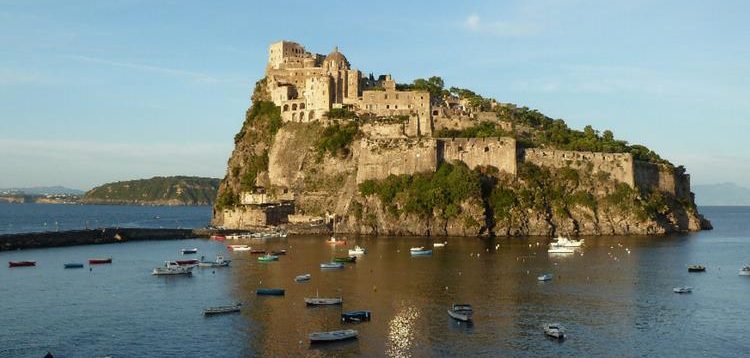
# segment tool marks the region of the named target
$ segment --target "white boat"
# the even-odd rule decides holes
[[[574,249],[568,247],[564,247],[553,245],[548,249],[548,253],[561,254],[571,254],[575,252]]]
[[[235,251],[250,251],[251,249],[252,248],[248,245],[229,245],[227,246],[230,250]]]
[[[745,276],[750,276],[750,265],[746,265],[742,267],[742,268],[738,273],[738,275]]]
[[[344,264],[342,263],[334,262],[330,262],[328,263],[321,263],[320,265],[321,269],[339,269],[344,268]]]
[[[177,262],[173,261],[165,261],[165,265],[162,267],[155,267],[152,273],[154,275],[191,275],[194,267],[193,265],[185,266],[180,266]]]
[[[181,250],[181,254],[185,255],[188,254],[195,254],[199,251],[197,250],[199,249],[195,248],[190,249],[184,248],[182,249]]]
[[[538,276],[538,281],[548,281],[552,280],[553,276],[552,274],[544,274],[540,276]]]
[[[308,274],[299,275],[294,278],[295,282],[306,282],[310,281],[311,277],[311,274],[308,273]]]
[[[419,250],[413,251],[415,250],[410,251],[410,254],[413,256],[428,256],[432,255],[432,250],[428,250],[422,249],[423,250]]]
[[[578,240],[570,240],[570,239],[566,237],[559,236],[554,240],[557,240],[553,243],[557,246],[564,247],[580,247],[584,243],[584,239]]]
[[[212,307],[204,309],[203,314],[205,316],[224,314],[229,313],[240,312],[241,308],[241,303],[238,303],[234,305]]]
[[[348,254],[351,256],[356,256],[363,255],[366,253],[366,249],[363,248],[359,246],[355,246],[355,248],[354,249],[350,249],[348,250]]]
[[[343,300],[341,297],[337,298],[322,298],[317,297],[313,298],[304,298],[304,302],[308,305],[338,305],[342,304]]]
[[[684,286],[682,287],[673,288],[673,292],[676,293],[683,294],[692,292],[692,287]]]
[[[565,337],[565,329],[563,326],[558,323],[548,323],[543,325],[544,333],[548,336],[559,339],[561,339]]]
[[[347,329],[349,330],[343,330],[324,332],[317,332],[309,334],[309,339],[311,343],[319,343],[339,341],[344,340],[357,338],[358,334],[358,330]]]
[[[227,260],[222,256],[216,256],[216,257],[215,261],[202,261],[198,263],[198,266],[204,268],[225,267],[229,266],[231,262],[231,260]]]
[[[457,320],[461,321],[468,322],[472,320],[473,312],[472,306],[468,304],[453,304],[451,308],[448,311],[449,316]]]
[[[423,251],[424,249],[424,247],[422,246],[418,247],[414,247],[410,248],[410,252]]]
[[[443,247],[447,245],[447,242],[442,242],[444,243],[435,242],[437,243],[433,243],[433,247]]]

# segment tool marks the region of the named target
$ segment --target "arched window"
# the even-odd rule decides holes
[[[285,112],[289,110],[289,108],[288,104],[285,104],[283,107],[283,111]]]
[[[305,116],[304,112],[300,112],[300,121],[304,121],[305,117]]]
[[[297,115],[296,113],[292,113],[292,121],[296,121],[297,119]]]
[[[313,116],[315,116],[314,111],[310,111],[308,115],[308,119],[311,120],[312,120],[316,117]]]
[[[293,112],[295,110],[297,110],[297,104],[295,103],[296,104],[292,104],[292,108]]]
[[[305,109],[305,105],[304,103],[300,103],[299,108],[300,109]]]

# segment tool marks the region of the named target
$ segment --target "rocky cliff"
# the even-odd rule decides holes
[[[212,205],[214,201],[220,183],[219,179],[181,176],[173,177],[157,177],[146,179],[108,183],[92,189],[84,194],[81,203],[88,204],[142,205],[164,205],[168,206],[189,205]]]

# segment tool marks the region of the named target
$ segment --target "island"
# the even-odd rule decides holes
[[[569,128],[563,120],[550,118],[535,110],[491,99],[464,88],[446,87],[439,76],[399,84],[389,75],[366,75],[353,67],[336,47],[327,55],[312,53],[296,42],[282,41],[270,45],[264,78],[256,83],[242,128],[234,139],[235,145],[213,209],[212,224],[229,229],[249,229],[271,225],[301,225],[353,234],[454,236],[589,235],[653,235],[710,229],[712,224],[699,213],[690,186],[690,177],[685,168],[670,162],[648,148],[616,139],[610,130],[598,131],[589,125],[581,130]]]
[[[180,206],[185,205],[213,205],[221,179],[184,176],[157,177],[152,178],[108,183],[94,188],[85,193],[79,202],[86,204],[144,205]]]

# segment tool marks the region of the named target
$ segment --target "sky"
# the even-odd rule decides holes
[[[563,119],[578,130],[588,124],[599,130],[611,129],[618,138],[650,147],[670,161],[686,166],[694,185],[731,181],[750,188],[750,149],[745,138],[750,131],[750,1],[529,1],[268,1],[264,2],[161,0],[60,1],[0,0],[0,188],[60,185],[84,190],[106,182],[171,175],[223,176],[255,82],[263,76],[269,43],[284,39],[302,43],[308,51],[326,54],[336,45],[362,73],[392,74],[399,83],[439,74],[448,86],[470,88],[485,96],[539,110],[550,117]]]

